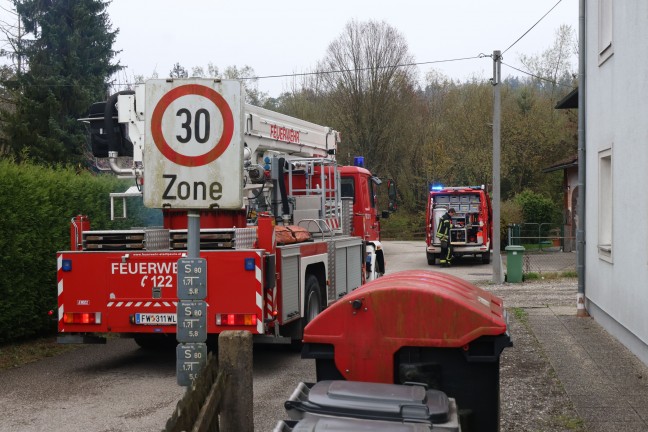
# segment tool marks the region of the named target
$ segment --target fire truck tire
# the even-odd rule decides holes
[[[322,308],[321,294],[320,289],[319,282],[316,276],[311,274],[306,277],[305,290],[304,327],[310,322],[321,312]]]
[[[426,252],[427,257],[427,261],[428,265],[435,265],[437,256],[435,256],[437,255],[432,253]]]
[[[321,312],[322,308],[321,294],[319,281],[315,275],[311,274],[306,276],[305,287],[304,317],[296,322],[297,327],[292,327],[291,344],[292,348],[296,351],[301,352],[302,345],[303,330],[310,321],[311,321]]]
[[[490,252],[486,252],[488,253],[483,253],[481,256],[482,263],[485,264],[489,264],[491,260]]]

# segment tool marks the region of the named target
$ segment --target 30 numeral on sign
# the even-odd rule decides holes
[[[184,121],[181,125],[181,127],[185,132],[184,136],[180,135],[176,135],[176,138],[179,142],[184,144],[189,142],[193,139],[200,144],[204,144],[209,140],[210,134],[210,117],[209,112],[203,108],[196,110],[193,131],[191,126],[192,120],[192,114],[187,108],[182,108],[177,111],[176,116],[184,116]],[[204,123],[204,127],[200,127],[203,125]]]

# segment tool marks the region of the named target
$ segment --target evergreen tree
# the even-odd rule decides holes
[[[77,119],[85,115],[93,102],[105,100],[108,78],[123,67],[112,61],[116,53],[112,47],[118,31],[113,31],[106,9],[110,2],[103,0],[14,0],[16,10],[21,19],[28,37],[12,41],[18,56],[25,60],[26,71],[18,71],[14,79],[5,83],[17,91],[15,105],[11,110],[5,109],[0,114],[3,125],[2,143],[18,160],[28,158],[36,162],[46,164],[83,162],[86,157],[86,128]]]

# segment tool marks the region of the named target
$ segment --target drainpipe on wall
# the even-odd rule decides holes
[[[586,170],[585,151],[586,136],[585,131],[585,110],[586,78],[585,74],[586,64],[585,37],[586,33],[585,28],[585,14],[586,0],[579,0],[579,69],[578,74],[579,78],[578,105],[578,198],[577,207],[578,223],[576,236],[577,246],[577,268],[578,280],[577,303],[577,317],[587,317],[589,315],[585,307],[585,220],[586,216],[585,209],[586,194],[585,185]]]

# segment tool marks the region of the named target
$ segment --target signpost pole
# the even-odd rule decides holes
[[[187,258],[181,258],[178,262],[177,295],[179,300],[177,308],[177,339],[179,343],[176,350],[177,358],[177,383],[182,386],[190,386],[198,375],[207,358],[207,348],[205,343],[207,338],[206,329],[206,303],[205,299],[207,295],[206,278],[207,271],[206,260],[200,258],[200,212],[196,210],[188,210],[187,249]]]
[[[187,250],[189,258],[200,258],[200,212],[195,210],[188,210],[188,221],[187,244]]]

